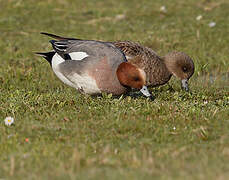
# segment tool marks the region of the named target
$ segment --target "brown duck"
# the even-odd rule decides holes
[[[143,46],[137,43],[129,41],[118,41],[113,43],[114,45],[122,50],[126,57],[128,61],[134,64],[143,69],[146,73],[147,78],[146,83],[147,86],[157,86],[162,85],[166,83],[170,80],[171,76],[173,75],[181,80],[182,89],[183,87],[187,91],[189,90],[188,86],[188,82],[189,78],[193,75],[194,71],[194,65],[193,61],[189,56],[182,52],[172,52],[163,57],[158,56],[152,49]]]
[[[182,52],[172,52],[163,57],[158,56],[152,49],[143,46],[138,43],[133,42],[129,41],[119,41],[115,42],[105,42],[109,44],[113,44],[123,52],[127,60],[138,67],[145,71],[146,75],[146,85],[155,87],[156,86],[162,85],[166,83],[170,80],[171,76],[173,75],[181,80],[181,86],[187,91],[189,90],[188,86],[188,82],[189,78],[193,75],[194,71],[194,65],[193,61],[189,56]],[[79,40],[74,38],[69,38],[58,36],[53,34],[45,33],[41,33],[52,37],[59,40],[64,40],[68,39],[73,40]]]

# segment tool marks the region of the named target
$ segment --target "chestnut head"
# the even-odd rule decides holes
[[[144,95],[148,97],[152,96],[149,92],[146,86],[145,87],[146,81],[146,74],[143,70],[139,68],[135,65],[129,62],[122,62],[118,67],[116,72],[117,76],[118,79],[121,85],[132,88],[140,90]]]

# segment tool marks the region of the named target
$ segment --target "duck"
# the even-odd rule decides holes
[[[161,57],[154,51],[151,48],[145,47],[138,43],[130,41],[117,41],[112,43],[123,52],[128,61],[140,68],[146,72],[146,85],[149,86],[154,87],[166,84],[170,80],[173,75],[177,78],[181,80],[181,88],[185,90],[185,91],[189,91],[188,81],[194,73],[195,66],[193,61],[188,55],[183,52],[173,51],[162,57]]]
[[[97,95],[103,93],[110,93],[114,95],[119,95],[124,94],[128,92],[132,89],[139,90],[143,95],[147,97],[152,98],[152,96],[148,89],[146,85],[146,73],[140,68],[130,62],[128,62],[123,52],[119,48],[115,47],[112,43],[108,43],[99,41],[91,40],[84,40],[73,38],[61,38],[53,34],[42,32],[41,34],[49,36],[59,40],[50,40],[53,50],[46,52],[36,52],[37,55],[41,56],[47,60],[51,66],[53,71],[58,78],[65,84],[78,90],[80,93],[92,95]]]

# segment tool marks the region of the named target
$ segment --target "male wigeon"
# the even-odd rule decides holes
[[[126,60],[125,56],[122,51],[117,48],[112,44],[98,41],[90,40],[81,40],[73,38],[60,39],[60,37],[58,41],[52,40],[50,42],[52,45],[54,51],[43,53],[36,53],[39,55],[43,56],[50,64],[54,72],[61,81],[70,86],[75,88],[83,93],[94,95],[102,93],[102,92],[111,93],[115,95],[119,95],[125,93],[132,88],[140,90],[144,95],[151,98],[152,97],[145,85],[146,83],[146,73],[142,69],[131,63]],[[55,38],[59,37],[51,34],[45,33],[41,33]]]
[[[152,49],[143,46],[137,43],[129,41],[118,41],[113,43],[115,46],[122,50],[126,57],[128,61],[142,69],[146,72],[146,86],[157,86],[162,85],[166,83],[170,80],[171,76],[173,75],[181,80],[182,89],[183,87],[187,91],[189,90],[188,81],[194,72],[194,65],[193,61],[189,56],[182,52],[172,52],[163,57],[158,56]]]

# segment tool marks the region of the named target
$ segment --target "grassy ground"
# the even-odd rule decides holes
[[[0,0],[1,7],[0,16],[0,165],[0,179],[153,179],[229,179],[229,58],[228,43],[229,15],[228,17],[229,2],[225,0],[212,1],[208,0],[188,0],[184,1],[174,0],[158,0],[108,1],[104,0],[78,1],[47,0],[43,1],[15,0]],[[56,78],[47,62],[41,58],[34,55],[33,51],[43,51],[50,50],[49,38],[39,35],[40,30],[63,35],[88,39],[107,40],[128,40],[137,41],[152,48],[162,55],[174,50],[184,51],[194,59],[196,68],[195,74],[190,80],[191,94],[183,92],[177,80],[171,79],[170,84],[162,87],[151,89],[157,100],[152,102],[142,97],[138,98],[125,97],[115,98],[105,94],[101,97],[93,97],[81,95],[74,90],[64,85]],[[4,125],[4,119],[7,115],[16,118],[13,126],[8,127]],[[167,12],[160,12],[160,7],[165,5]],[[216,22],[216,27],[209,27],[209,22]],[[195,20],[198,15],[202,15],[202,20]]]

